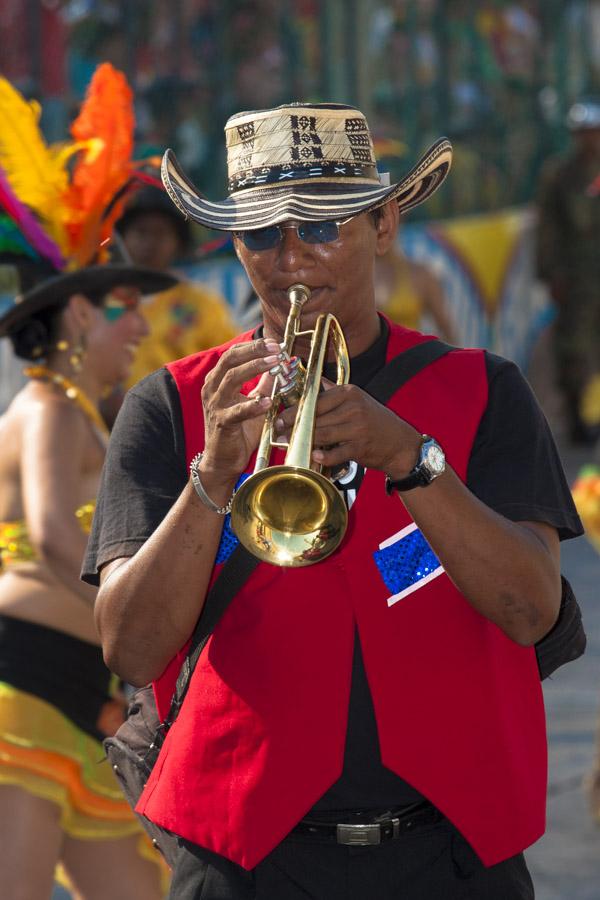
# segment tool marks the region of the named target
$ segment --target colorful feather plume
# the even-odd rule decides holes
[[[29,102],[5,79],[0,76],[0,206],[20,230],[31,251],[45,257],[59,270],[74,269],[93,263],[106,261],[109,255],[106,246],[131,192],[148,177],[138,170],[145,162],[132,162],[134,131],[133,96],[125,76],[105,62],[94,73],[79,114],[71,128],[72,141],[48,146],[39,127],[40,107],[35,101]],[[15,246],[14,235],[8,225],[2,232],[4,242]]]
[[[78,117],[72,124],[71,133],[76,142],[93,144],[90,152],[81,155],[75,165],[67,200],[71,213],[68,229],[73,256],[78,265],[85,265],[110,237],[115,222],[122,213],[128,193],[125,189],[135,169],[132,159],[134,131],[133,95],[125,77],[107,62],[96,68]],[[122,192],[117,203],[113,199]]]
[[[0,211],[0,254],[12,254],[17,257],[27,257],[34,260],[40,260],[39,256],[33,248],[26,240],[18,227],[10,217]]]
[[[46,233],[29,210],[19,199],[14,192],[4,171],[0,167],[0,208],[4,210],[10,219],[19,230],[23,237],[25,245],[29,244],[35,253],[47,258],[57,270],[61,270],[66,265],[66,261],[59,247]],[[8,230],[6,226],[2,230],[6,241]],[[14,243],[15,237],[13,232],[10,240]]]
[[[0,76],[0,164],[14,193],[41,221],[46,231],[64,253],[68,253],[68,237],[59,213],[69,184],[68,160],[79,148],[71,144],[47,146],[39,126],[40,106],[36,101],[29,102],[4,78]]]

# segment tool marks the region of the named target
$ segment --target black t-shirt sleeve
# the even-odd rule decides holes
[[[515,364],[493,354],[485,353],[489,388],[488,405],[480,423],[473,447],[467,473],[467,486],[485,504],[512,521],[540,521],[556,527],[561,540],[581,535],[583,531],[550,429],[529,385]]]
[[[127,393],[112,432],[102,474],[94,519],[82,570],[82,580],[98,586],[100,566],[115,558],[134,555],[161,523],[187,483],[183,423],[177,388],[169,371],[163,368],[144,379]]]

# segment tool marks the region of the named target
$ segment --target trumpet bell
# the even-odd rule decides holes
[[[327,557],[337,548],[345,533],[347,524],[347,510],[343,497],[328,478],[310,469],[286,465],[268,467],[253,474],[239,487],[231,515],[231,526],[240,541],[248,551],[263,561],[283,567],[300,567],[310,565]]]

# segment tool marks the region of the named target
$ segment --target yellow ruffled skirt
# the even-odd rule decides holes
[[[139,834],[139,851],[146,858],[159,865],[166,879],[168,869],[146,835],[123,796],[99,742],[83,732],[53,706],[34,696],[0,681],[0,784],[18,786],[34,796],[56,803],[61,812],[61,827],[66,834],[75,839],[88,840],[117,839]]]

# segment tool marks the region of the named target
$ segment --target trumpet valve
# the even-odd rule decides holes
[[[295,388],[298,384],[304,369],[299,359],[295,356],[291,357],[283,351],[281,355],[281,360],[269,369],[269,373],[276,381],[277,394],[282,394],[287,393]]]
[[[287,407],[294,405],[298,402],[302,394],[304,383],[304,376],[305,370],[298,357],[292,357],[284,368],[280,376],[279,392],[282,403]]]

